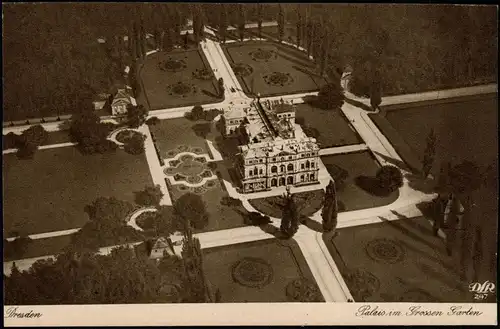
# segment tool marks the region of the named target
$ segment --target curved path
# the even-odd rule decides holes
[[[128,130],[139,133],[141,132],[137,129],[126,127],[122,127],[112,131],[108,136],[107,139],[115,143],[119,146],[124,146],[124,143],[121,142],[116,139],[117,136],[120,132]]]
[[[157,208],[153,206],[149,206],[151,207],[146,207],[139,209],[135,211],[131,214],[129,219],[127,223],[128,226],[130,226],[139,231],[144,231],[141,227],[137,225],[136,220],[141,214],[148,212],[157,212]]]

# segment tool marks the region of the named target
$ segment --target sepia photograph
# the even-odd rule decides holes
[[[417,4],[138,2],[3,2],[2,7],[3,108],[2,177],[4,322],[6,326],[138,325],[353,324],[497,324],[498,179],[498,5]]]

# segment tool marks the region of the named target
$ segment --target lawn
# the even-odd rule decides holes
[[[197,49],[190,50],[175,50],[171,52],[159,52],[148,55],[140,71],[140,76],[142,83],[142,94],[146,96],[147,104],[150,110],[154,110],[193,105],[198,105],[210,103],[215,103],[222,100],[217,89],[217,82],[213,74],[205,80],[196,78],[192,74],[198,70],[206,69],[211,73],[211,69],[203,53]]]
[[[203,249],[204,265],[205,274],[210,282],[220,290],[222,303],[245,302],[287,302],[296,301],[287,297],[287,290],[293,294],[293,282],[297,279],[305,279],[309,284],[314,294],[314,301],[320,302],[324,300],[304,257],[297,243],[293,240],[287,240],[267,239],[269,240],[258,241],[206,249]]]
[[[242,206],[238,207],[225,206],[221,204],[222,197],[227,196],[222,182],[218,179],[216,179],[207,181],[201,188],[193,188],[180,184],[173,185],[168,183],[169,192],[173,202],[184,194],[189,192],[199,194],[205,203],[209,217],[208,225],[200,230],[195,230],[195,232],[206,232],[240,227],[245,226],[243,217],[247,212]]]
[[[342,176],[346,177],[342,184],[341,179],[337,179],[337,185],[338,199],[340,211],[350,211],[377,207],[387,205],[397,200],[400,192],[396,191],[386,196],[376,196],[366,191],[357,184],[356,178],[362,176],[374,177],[379,168],[379,164],[370,152],[366,151],[356,152],[336,155],[322,156],[321,159],[330,174],[333,178]]]
[[[450,161],[456,163],[466,159],[484,166],[497,163],[498,153],[498,108],[497,95],[495,94],[471,100],[458,100],[451,102],[436,104],[429,104],[422,106],[402,106],[398,109],[392,109],[387,112],[386,119],[412,149],[417,157],[422,161],[426,143],[426,138],[432,128],[437,135],[436,164],[432,173],[438,174],[441,161]]]
[[[317,129],[319,134],[317,140],[321,148],[326,148],[340,146],[363,143],[364,142],[349,122],[341,110],[323,110],[305,103],[296,105],[296,115],[298,123],[303,118],[305,126]]]
[[[234,70],[236,66],[241,65],[243,75],[237,75],[244,92],[248,95],[259,94],[263,97],[284,94],[290,94],[316,91],[326,84],[326,80],[315,73],[315,66],[308,60],[306,55],[299,51],[287,46],[275,44],[264,41],[249,41],[242,43],[236,43],[226,44],[223,48],[228,59]]]
[[[325,234],[323,238],[332,256],[347,284],[356,302],[473,302],[473,296],[468,290],[469,282],[461,282],[458,275],[453,269],[453,259],[446,254],[443,239],[433,236],[430,222],[423,217],[408,219],[403,219],[396,221],[384,221],[380,223],[345,228],[338,230],[338,235],[332,239],[332,234]],[[352,248],[354,240],[356,247]]]
[[[302,216],[311,216],[322,208],[324,196],[324,191],[322,189],[308,192],[294,193],[293,196]],[[249,202],[256,210],[271,217],[281,218],[283,209],[282,206],[284,202],[282,196],[275,196],[271,197],[254,199],[250,199]]]
[[[175,119],[161,120],[158,124],[150,126],[150,130],[154,138],[155,143],[163,159],[172,158],[177,154],[184,151],[189,151],[198,154],[206,154],[211,155],[205,139],[195,133],[194,126],[205,121],[196,122],[183,118],[177,118]],[[216,134],[215,130],[213,127],[211,134]]]
[[[14,231],[24,234],[31,234],[62,230],[80,227],[87,221],[87,216],[84,212],[84,206],[90,203],[97,197],[115,197],[122,200],[134,202],[134,191],[142,190],[146,184],[153,184],[146,159],[143,155],[139,156],[130,155],[121,150],[114,153],[90,155],[83,155],[74,147],[58,148],[38,151],[33,160],[19,160],[15,154],[4,155],[3,164],[4,188],[3,206],[4,212],[4,233],[7,238]]]

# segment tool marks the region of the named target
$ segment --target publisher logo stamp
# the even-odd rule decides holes
[[[477,282],[471,283],[469,286],[469,291],[473,293],[474,295],[474,299],[479,300],[483,300],[487,298],[490,293],[494,293],[495,291],[495,286],[494,282],[486,281],[482,283]]]

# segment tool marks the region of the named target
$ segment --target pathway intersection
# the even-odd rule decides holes
[[[294,238],[300,247],[324,297],[327,302],[347,302],[352,296],[322,238],[322,234],[301,225]],[[326,155],[354,152],[370,149],[381,164],[387,164],[386,158],[403,162],[388,140],[373,123],[364,109],[345,102],[341,109],[363,140],[361,144],[321,149],[320,155]],[[390,205],[367,209],[338,213],[338,228],[381,222],[380,216],[388,220],[397,220],[402,218],[394,215],[393,211],[410,218],[422,215],[415,205],[423,201],[430,201],[435,194],[428,194],[412,189],[405,178],[397,200]],[[203,105],[204,109],[223,109],[235,104],[249,104],[253,100],[245,95],[219,43],[212,40],[208,39],[201,42],[200,46],[213,70],[216,78],[223,78],[225,86],[225,96],[223,101],[218,103]],[[200,241],[202,248],[209,248],[267,239],[274,237],[257,227],[244,227],[194,234]],[[483,86],[455,89],[451,91],[432,92],[386,97],[382,99],[382,104],[400,104],[434,99],[496,92],[496,85]],[[146,136],[145,145],[145,154],[154,184],[159,184],[164,195],[160,205],[172,205],[163,170],[166,167],[160,164],[148,125],[142,125],[138,130]],[[229,181],[223,178],[222,181],[231,197],[241,199],[246,211],[256,211],[248,200],[258,198],[281,195],[285,192],[284,188],[270,191],[247,194],[239,194]],[[191,110],[192,106],[150,111],[148,116],[169,119],[182,117]],[[319,185],[291,188],[292,193],[309,191],[325,187],[332,178],[321,161],[320,162]],[[303,97],[318,93],[300,93],[298,94],[261,98],[265,100],[277,100],[282,99],[296,103],[304,103]],[[80,228],[31,235],[32,240],[71,234]],[[36,260],[55,257],[48,255],[40,257],[18,260],[14,261],[20,270],[27,270]],[[220,161],[223,157],[211,142],[206,141],[213,157],[210,161]],[[131,216],[129,225],[139,229],[134,220],[141,212],[154,210],[145,208]],[[60,123],[41,124],[49,131],[60,130]],[[18,133],[30,126],[4,128],[3,133],[13,132]],[[346,92],[347,97],[369,105],[369,100],[358,98]],[[8,275],[12,266],[12,262],[4,262],[4,273]],[[320,210],[309,218],[321,224]],[[108,254],[115,245],[99,249],[101,254]],[[273,226],[279,227],[281,219],[271,218]],[[71,146],[65,143],[43,147],[43,148]],[[4,155],[16,150],[3,150]],[[206,28],[207,33],[214,35],[213,31]],[[180,254],[179,245],[176,251]]]

